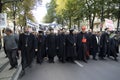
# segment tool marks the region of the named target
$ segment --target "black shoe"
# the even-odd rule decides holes
[[[113,59],[118,62],[118,59],[117,58]]]
[[[53,61],[51,61],[51,63],[56,63]]]
[[[99,57],[100,60],[107,60],[103,57]]]
[[[65,63],[65,60],[62,60],[62,63]]]
[[[22,70],[20,74],[19,78],[22,78],[25,74],[25,70]]]
[[[29,68],[32,68],[32,65],[29,65]]]
[[[52,63],[52,61],[50,60],[47,61],[50,63]]]
[[[96,57],[95,59],[94,57],[93,60],[97,61]]]
[[[42,64],[42,61],[36,61],[37,64]]]
[[[11,70],[15,67],[10,67],[9,70]]]
[[[86,60],[82,60],[86,63],[88,62]]]
[[[13,67],[17,69],[18,67],[18,65],[15,65],[17,66]]]
[[[88,60],[91,58],[89,56],[85,58]]]

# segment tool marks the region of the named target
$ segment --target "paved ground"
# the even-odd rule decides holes
[[[5,58],[6,55],[5,54],[3,50],[4,49],[0,50],[0,73],[5,64],[9,61],[8,58]]]
[[[34,61],[32,68],[28,68],[26,71],[25,77],[24,75],[21,79],[18,80],[119,80],[120,78],[120,56],[119,58],[119,62],[116,62],[110,59],[104,60],[106,61],[99,60],[97,61],[91,60],[90,59],[88,63],[80,62],[82,61],[75,61],[75,63],[64,63],[66,64],[59,63],[56,59],[56,62],[51,64],[47,62],[44,62],[44,63],[40,65],[41,64],[36,64]]]
[[[8,58],[5,58],[6,55],[5,54],[3,50],[4,49],[0,50],[0,80],[17,80],[19,74],[21,69],[19,68],[21,68],[20,65],[20,58],[18,61],[19,67],[16,69],[9,70],[10,66]]]

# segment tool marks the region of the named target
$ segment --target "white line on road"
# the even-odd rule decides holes
[[[85,66],[83,65],[77,61],[76,60],[74,61],[78,66],[83,67]]]

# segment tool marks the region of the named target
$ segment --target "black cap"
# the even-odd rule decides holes
[[[110,28],[105,28],[105,31],[108,29]]]
[[[43,31],[41,30],[39,31],[37,32],[39,33],[43,33]]]

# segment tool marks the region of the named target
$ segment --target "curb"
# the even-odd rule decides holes
[[[22,66],[20,65],[19,65],[16,71],[13,75],[10,80],[18,80],[20,74],[22,70]]]
[[[9,63],[9,61],[6,62],[6,63],[1,66],[3,67],[0,67],[0,71],[1,73],[4,69]]]

